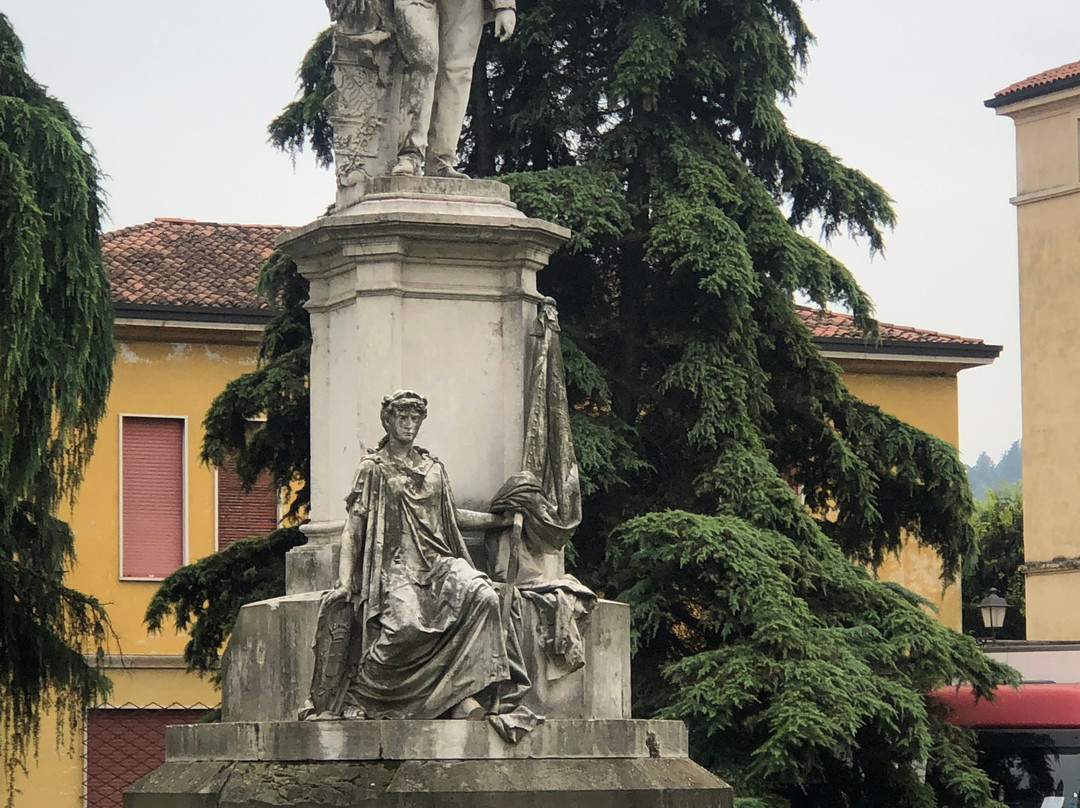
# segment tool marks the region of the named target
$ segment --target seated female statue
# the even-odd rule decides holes
[[[499,712],[499,693],[528,687],[528,680],[517,661],[508,656],[507,632],[500,613],[500,596],[488,577],[474,567],[460,530],[499,527],[512,522],[512,517],[457,509],[443,464],[413,443],[427,412],[427,400],[413,391],[399,391],[383,399],[381,418],[386,434],[377,449],[362,458],[346,501],[348,514],[342,538],[338,586],[323,597],[315,643],[316,659],[310,702],[300,717],[435,718],[480,718],[487,712]],[[516,657],[516,642],[511,641],[511,654]]]

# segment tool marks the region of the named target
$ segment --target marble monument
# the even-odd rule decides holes
[[[306,543],[287,554],[285,595],[241,608],[223,658],[221,722],[168,728],[166,762],[124,794],[124,807],[244,808],[369,805],[373,808],[501,808],[517,802],[535,808],[731,808],[732,789],[689,759],[687,732],[681,721],[631,719],[629,607],[599,598],[565,570],[563,549],[581,521],[581,500],[554,301],[537,293],[536,276],[570,231],[517,210],[504,183],[466,179],[452,169],[473,63],[485,18],[493,18],[497,38],[507,39],[517,26],[513,0],[327,0],[334,22],[334,91],[327,104],[334,131],[338,194],[330,213],[279,238],[310,285],[311,504]]]

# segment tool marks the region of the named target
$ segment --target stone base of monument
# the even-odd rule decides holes
[[[688,758],[685,725],[676,721],[558,719],[543,723],[516,745],[505,744],[485,721],[395,721],[239,722],[171,727],[167,732],[167,763],[133,785],[124,798],[124,808],[314,808],[363,805],[372,808],[503,808],[728,808],[733,805],[732,789]]]
[[[222,663],[222,720],[228,722],[255,721],[288,721],[295,718],[309,691],[314,661],[312,646],[322,592],[308,592],[249,604],[241,609]],[[524,636],[523,649],[527,669],[533,672],[534,683],[523,704],[537,713],[555,718],[590,718],[609,719],[630,718],[630,619],[627,605],[601,599],[584,626],[585,666],[565,676],[556,676],[534,638],[543,636],[542,615],[528,602],[523,603]]]
[[[529,701],[550,717],[515,744],[507,744],[486,721],[430,720],[345,720],[300,722],[292,720],[306,690],[314,661],[311,646],[321,592],[308,592],[244,606],[223,660],[222,723],[175,726],[167,730],[166,763],[138,782],[125,795],[124,808],[333,808],[364,805],[370,808],[666,808],[726,808],[733,804],[731,788],[688,758],[686,728],[680,721],[630,720],[629,689],[629,613],[625,604],[600,600],[585,626],[586,666],[554,681],[547,678],[542,655],[530,641],[529,668],[538,674]],[[540,613],[525,603],[525,635],[539,632]]]

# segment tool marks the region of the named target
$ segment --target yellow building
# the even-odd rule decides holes
[[[1016,137],[1017,195],[1011,200],[1017,210],[1023,421],[1024,528],[1028,640],[1036,641],[1080,640],[1080,612],[1075,607],[1075,591],[1080,585],[1080,466],[1075,462],[1080,440],[1080,324],[1075,308],[1080,297],[1080,61],[1034,75],[999,91],[985,105],[1014,120]],[[1080,681],[1080,657],[1069,678],[1057,681]]]
[[[999,778],[1000,798],[1009,805],[1062,805],[1080,789],[1080,757],[1075,744],[1080,722],[1080,618],[1074,592],[1080,584],[1080,505],[1075,497],[1080,476],[1074,457],[1080,441],[1080,327],[1075,314],[1080,275],[1080,62],[1074,62],[1021,80],[997,92],[985,105],[1015,123],[1017,192],[1011,201],[1017,212],[1023,428],[1024,538],[1027,640],[989,643],[988,654],[1020,671],[1025,682],[1018,692],[1002,687],[993,702],[975,700],[970,689],[938,693],[953,709],[953,723],[978,730],[981,757],[992,776]]]
[[[39,761],[30,764],[30,776],[19,781],[18,806],[119,806],[123,788],[162,761],[164,724],[194,721],[219,700],[211,683],[186,673],[180,656],[186,639],[171,632],[149,637],[141,620],[160,579],[181,565],[213,552],[229,540],[272,529],[277,517],[276,497],[268,487],[245,498],[231,472],[206,467],[199,461],[203,419],[213,398],[235,377],[255,367],[257,342],[268,315],[254,295],[255,270],[272,250],[273,240],[286,228],[208,224],[169,218],[105,234],[102,247],[113,291],[117,353],[108,412],[100,424],[95,451],[70,520],[75,534],[78,565],[69,579],[71,587],[94,594],[105,604],[118,638],[107,660],[114,690],[107,708],[91,711],[83,738],[77,737],[75,755],[55,749],[51,719],[43,720]]]
[[[109,704],[90,711],[85,732],[72,754],[54,749],[46,718],[39,759],[19,784],[18,806],[118,808],[123,788],[162,762],[164,725],[193,721],[219,699],[211,684],[184,672],[180,655],[186,638],[172,634],[148,637],[141,619],[159,580],[180,565],[210,554],[231,538],[267,531],[275,518],[273,496],[264,491],[243,498],[228,471],[210,469],[199,462],[203,418],[211,402],[227,382],[255,366],[255,345],[268,315],[254,295],[254,278],[283,227],[244,226],[161,219],[105,235],[103,248],[116,308],[117,358],[109,411],[100,427],[97,446],[71,519],[80,560],[70,584],[105,601],[120,642],[108,662],[115,689]],[[847,315],[801,312],[823,351],[843,368],[854,393],[917,426],[955,443],[958,437],[957,372],[993,361],[1001,349],[976,340],[884,323],[881,344],[866,345]],[[882,572],[939,604],[942,622],[959,629],[961,621],[959,586],[942,591],[936,555],[911,546]]]
[[[869,344],[863,339],[850,316],[802,308],[801,313],[823,354],[838,364],[844,372],[844,380],[853,394],[910,424],[956,445],[959,441],[957,374],[963,370],[992,363],[1000,353],[1001,346],[986,344],[981,340],[888,323],[880,323],[880,343]],[[959,582],[947,588],[942,587],[940,557],[932,550],[909,541],[898,558],[889,558],[877,573],[885,579],[897,582],[933,602],[943,623],[959,631],[962,625],[962,603]]]

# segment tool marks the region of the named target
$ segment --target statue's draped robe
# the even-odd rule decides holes
[[[383,451],[367,455],[360,464],[346,505],[362,527],[354,539],[358,551],[352,591],[357,592],[359,637],[351,637],[355,663],[348,672],[343,706],[361,708],[369,718],[437,718],[465,698],[510,678],[505,637],[500,621],[499,598],[487,576],[475,569],[456,522],[453,497],[443,464],[422,451],[417,466],[391,460]]]
[[[553,579],[546,575],[543,555],[560,553],[580,524],[582,508],[578,466],[570,428],[564,366],[559,337],[559,327],[553,301],[547,298],[529,336],[525,383],[526,396],[523,471],[510,477],[495,495],[491,510],[521,511],[524,517],[524,542],[518,552],[518,569],[513,581],[520,593],[545,615],[540,638],[549,661],[548,678],[559,678],[582,667],[585,659],[581,622],[596,605],[596,594],[569,573]]]

